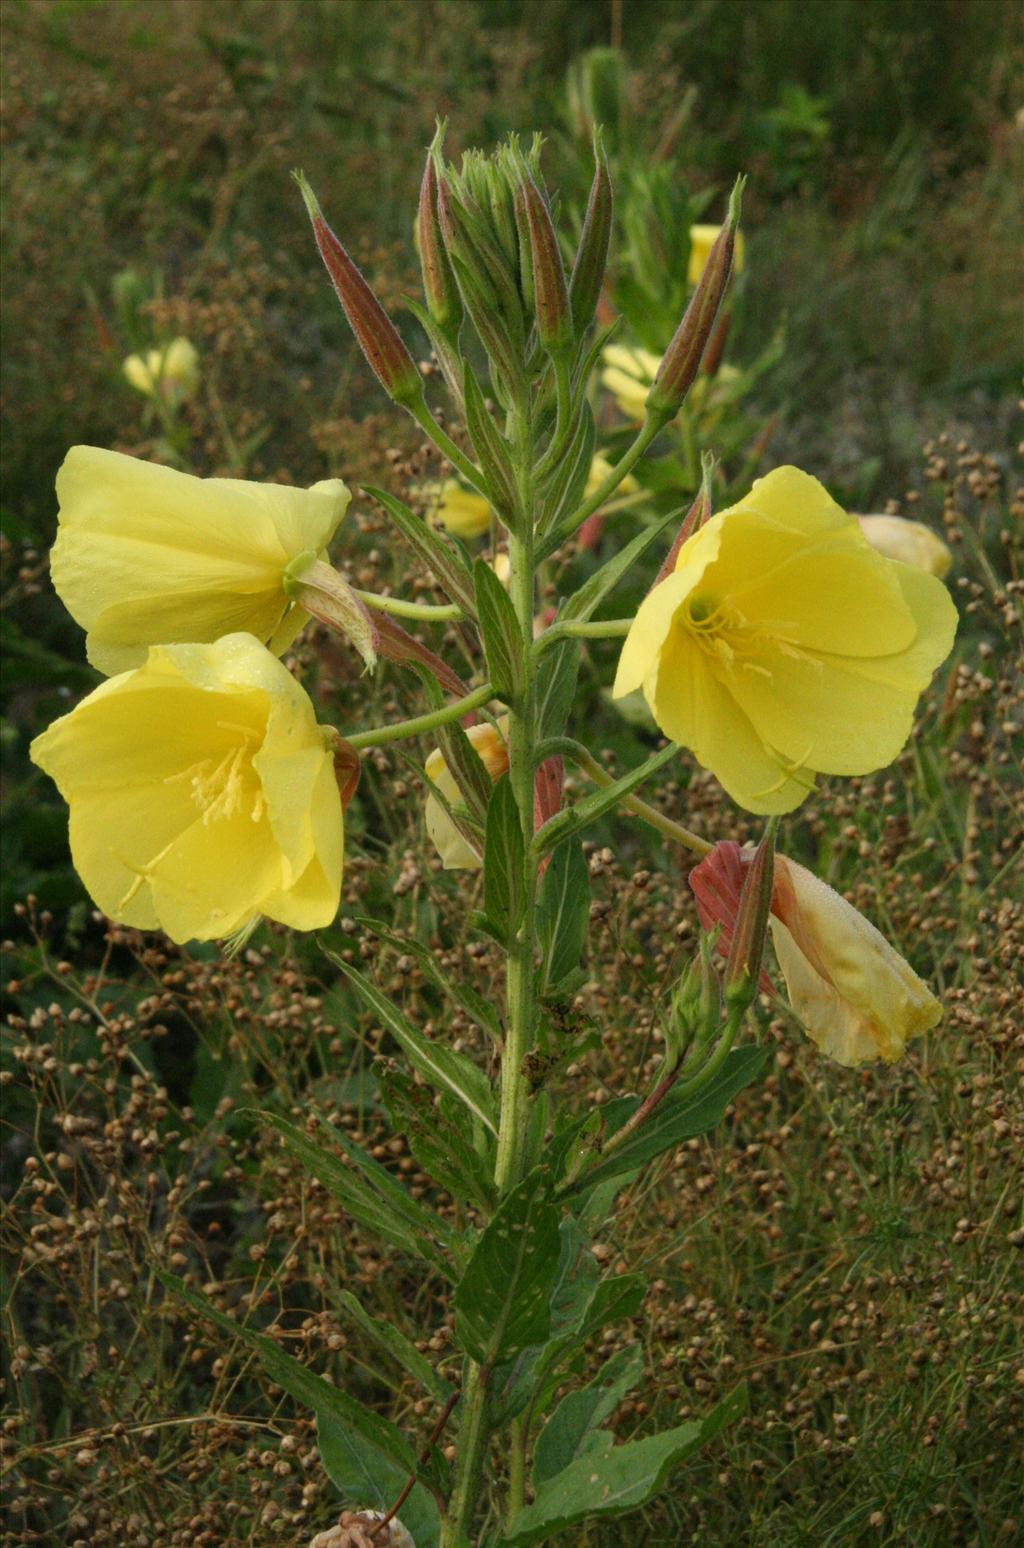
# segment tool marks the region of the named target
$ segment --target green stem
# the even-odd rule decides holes
[[[529,1435],[529,1424],[527,1415],[522,1415],[511,1426],[508,1494],[506,1510],[506,1522],[509,1527],[515,1516],[525,1503],[527,1451]]]
[[[488,1438],[487,1411],[489,1369],[470,1362],[460,1404],[460,1418],[454,1484],[442,1532],[440,1548],[470,1548],[470,1530]]]
[[[440,709],[419,716],[378,728],[352,734],[344,738],[351,747],[358,749],[376,746],[424,734],[452,721],[482,706],[494,697],[494,688],[489,681],[461,699]]]
[[[539,638],[534,645],[534,655],[538,656],[560,640],[567,637],[590,638],[600,638],[621,637],[627,635],[634,620],[625,618],[599,621],[577,620],[568,620],[552,624]]]
[[[416,603],[402,599],[356,589],[356,594],[369,608],[397,617],[426,621],[451,621],[463,618],[462,609],[456,604],[437,605]]]
[[[599,509],[617,489],[627,475],[643,456],[650,445],[667,422],[665,414],[654,415],[649,412],[635,440],[598,488],[567,518],[559,525],[546,541],[545,550],[556,547],[576,530],[586,518]]]

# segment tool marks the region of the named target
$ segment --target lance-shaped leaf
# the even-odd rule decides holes
[[[525,904],[523,885],[525,846],[521,818],[509,777],[505,775],[495,785],[487,812],[484,852],[484,907],[486,915],[501,932],[503,940],[507,943],[518,928]]]
[[[386,1515],[404,1489],[409,1475],[356,1431],[328,1413],[320,1412],[317,1419],[317,1438],[324,1470],[349,1506],[358,1509],[371,1509]],[[440,1518],[436,1501],[422,1484],[418,1483],[403,1501],[400,1518],[418,1548],[438,1548],[440,1537]]]
[[[459,550],[401,501],[373,485],[362,485],[363,491],[383,507],[399,530],[433,574],[447,595],[471,617],[475,617],[475,597],[471,573]]]
[[[634,1345],[620,1351],[604,1364],[599,1374],[591,1383],[567,1395],[558,1405],[540,1433],[535,1447],[532,1480],[535,1491],[565,1469],[588,1449],[595,1440],[594,1429],[610,1417],[624,1397],[641,1379],[645,1366],[642,1348]]]
[[[493,1180],[493,1156],[476,1149],[467,1130],[462,1109],[455,1100],[414,1081],[406,1072],[389,1065],[378,1071],[384,1102],[390,1112],[394,1129],[405,1135],[413,1156],[423,1171],[455,1198],[472,1200],[488,1214],[496,1207],[497,1198]]]
[[[408,1194],[397,1181],[339,1130],[329,1129],[330,1137],[340,1143],[361,1172],[348,1168],[338,1156],[278,1114],[264,1111],[258,1116],[279,1134],[288,1148],[356,1222],[373,1235],[396,1249],[429,1262],[450,1278],[452,1269],[442,1249],[455,1246],[451,1226]]]
[[[433,1042],[426,1038],[377,987],[351,964],[325,948],[327,956],[349,977],[361,997],[380,1023],[398,1043],[415,1070],[436,1089],[449,1091],[461,1101],[468,1111],[492,1133],[496,1134],[493,1094],[487,1076],[469,1060],[442,1042]]]
[[[464,697],[470,692],[469,688],[440,656],[412,636],[389,615],[382,612],[377,615],[380,654],[385,659],[404,664],[415,664],[425,667],[435,680],[458,698]]]
[[[313,617],[330,629],[348,639],[360,653],[368,669],[372,671],[376,664],[379,641],[378,623],[349,582],[330,565],[309,554],[289,563],[284,574],[284,588],[287,595]]]
[[[154,1272],[167,1289],[184,1301],[199,1317],[212,1323],[232,1338],[236,1338],[256,1354],[271,1380],[318,1415],[325,1414],[356,1433],[400,1468],[405,1476],[414,1474],[432,1488],[436,1481],[419,1463],[414,1449],[394,1424],[331,1384],[286,1353],[275,1340],[235,1321],[173,1275],[157,1267]]]
[[[337,1296],[337,1303],[362,1332],[389,1355],[399,1367],[410,1375],[441,1404],[446,1402],[452,1390],[451,1385],[441,1377],[431,1364],[395,1326],[391,1321],[372,1317],[352,1292],[343,1289]]]
[[[476,608],[484,643],[490,678],[498,696],[512,700],[521,685],[524,642],[513,604],[505,588],[489,564],[479,557],[474,566]]]
[[[575,697],[581,650],[579,639],[567,638],[549,647],[541,657],[537,669],[535,683],[535,697],[537,732],[538,739],[561,736],[564,732]]]
[[[616,1446],[611,1433],[599,1431],[583,1454],[538,1489],[533,1502],[515,1514],[503,1539],[503,1548],[525,1548],[542,1543],[573,1526],[622,1514],[651,1502],[662,1490],[678,1465],[708,1443],[746,1409],[746,1390],[740,1387],[701,1421],[690,1422],[658,1435]]]
[[[695,1095],[671,1092],[655,1109],[628,1141],[584,1173],[585,1184],[589,1187],[633,1171],[666,1151],[674,1149],[686,1140],[707,1132],[720,1122],[727,1108],[738,1092],[751,1083],[766,1065],[769,1051],[752,1045],[732,1050],[712,1080]]]
[[[537,930],[541,953],[539,992],[543,995],[564,979],[578,966],[587,931],[590,904],[589,871],[578,841],[570,841],[560,845],[554,852],[541,884],[538,903]]]
[[[677,744],[671,743],[635,769],[572,806],[561,811],[547,823],[535,837],[539,854],[549,853],[562,840],[603,816],[673,757],[679,750]]]
[[[558,459],[549,485],[544,492],[544,514],[542,530],[549,535],[539,544],[538,559],[546,558],[558,545],[562,539],[560,524],[578,506],[591,471],[596,441],[596,433],[593,414],[587,402],[581,404],[575,423],[571,440],[564,453]]]
[[[559,1260],[558,1212],[552,1200],[551,1183],[544,1168],[538,1168],[508,1193],[478,1240],[455,1295],[456,1336],[461,1346],[479,1363],[493,1364],[545,1339],[550,1327],[549,1298]]]
[[[472,445],[491,490],[494,507],[506,525],[514,527],[516,523],[517,496],[515,475],[510,460],[507,446],[486,406],[483,393],[470,365],[465,363],[463,378],[463,397],[466,425]]]
[[[561,620],[585,621],[590,618],[603,599],[631,569],[650,545],[663,534],[665,530],[679,520],[679,511],[673,511],[642,531],[590,576],[587,580],[567,601],[562,611]]]
[[[376,920],[365,916],[355,916],[355,923],[361,927],[371,931],[399,952],[413,956],[420,967],[440,991],[461,1007],[471,1019],[497,1041],[501,1040],[503,1033],[499,1017],[492,1003],[470,985],[463,975],[451,980],[439,968],[435,953],[418,941],[389,931]]]

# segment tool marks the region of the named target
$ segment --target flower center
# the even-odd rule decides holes
[[[218,820],[230,818],[249,806],[251,820],[258,823],[263,816],[265,804],[260,782],[254,776],[251,759],[259,739],[252,727],[218,720],[217,728],[231,733],[241,739],[218,759],[212,756],[198,761],[184,770],[168,778],[166,783],[189,782],[192,800],[201,812],[204,826]]]

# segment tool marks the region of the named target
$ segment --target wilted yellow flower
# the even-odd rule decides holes
[[[483,497],[450,479],[439,486],[432,486],[428,492],[436,502],[431,511],[432,522],[464,540],[469,541],[482,535],[489,530],[494,514],[490,505]]]
[[[431,794],[425,803],[425,821],[428,834],[440,854],[445,869],[479,869],[483,858],[458,828],[441,803]],[[507,717],[503,717],[497,728],[486,722],[469,728],[466,733],[492,780],[497,781],[510,765],[507,741]],[[435,748],[427,758],[425,770],[428,779],[452,808],[462,800],[460,791],[440,749]]]
[[[818,1048],[839,1064],[850,1067],[878,1057],[890,1063],[901,1057],[907,1040],[935,1026],[941,1018],[942,1008],[927,986],[875,927],[844,898],[802,866],[780,855],[777,860],[770,926],[775,950],[793,1008]]]
[[[945,587],[934,577],[880,556],[817,480],[793,467],[782,467],[759,480],[741,503],[713,517],[680,548],[674,570],[643,601],[625,641],[613,692],[619,698],[640,687],[663,734],[689,747],[740,805],[759,814],[793,810],[813,786],[815,774],[865,774],[894,760],[909,736],[918,697],[952,646],[958,616]]]
[[[150,350],[145,355],[133,354],[123,361],[122,370],[129,383],[141,393],[149,397],[178,395],[184,396],[193,391],[198,383],[198,353],[188,338],[178,337],[164,347]]]
[[[281,663],[250,634],[231,634],[213,644],[153,647],[145,665],[107,681],[34,740],[30,756],[55,780],[69,807],[72,861],[94,901],[110,918],[138,929],[161,929],[174,941],[224,939],[263,915],[303,931],[328,925],[337,911],[342,869],[342,812],[328,731],[318,725],[309,697]]]
[[[87,632],[86,651],[92,664],[108,675],[142,664],[150,644],[205,642],[242,630],[283,651],[305,621],[306,613],[290,604],[284,588],[286,567],[303,554],[314,560],[330,541],[347,508],[350,492],[340,480],[327,480],[307,489],[218,478],[204,479],[97,447],[77,446],[70,450],[57,476],[59,531],[51,556],[52,582],[71,614]]]
[[[714,224],[695,224],[690,227],[690,249],[688,271],[688,283],[692,286],[698,285],[712,248],[722,228]],[[744,241],[742,233],[737,230],[733,258],[733,272],[738,274],[742,270],[744,262]]]
[[[661,362],[661,357],[643,348],[611,344],[602,351],[604,366],[601,375],[601,382],[613,395],[617,405],[625,417],[638,421],[644,418],[647,395]]]
[[[893,515],[878,514],[857,517],[861,529],[871,546],[888,558],[899,561],[943,579],[952,566],[952,553],[944,541],[930,528],[923,523]]]

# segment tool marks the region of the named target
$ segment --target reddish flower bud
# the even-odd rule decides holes
[[[540,192],[524,166],[521,170],[521,186],[529,238],[537,332],[543,346],[549,351],[565,350],[572,343],[573,331],[568,289],[558,242],[547,206]]]
[[[730,1006],[749,1005],[757,991],[771,909],[774,873],[774,843],[776,824],[774,819],[769,821],[765,834],[755,852],[744,878],[724,975],[724,990],[726,1001]]]
[[[325,221],[315,196],[301,172],[296,171],[294,175],[306,204],[319,250],[351,327],[368,363],[391,398],[400,403],[411,404],[423,398],[423,386],[419,371],[397,331],[344,247]]]
[[[700,922],[705,932],[717,928],[716,947],[720,955],[727,958],[732,943],[741,894],[753,855],[732,841],[721,841],[689,873],[688,880],[695,897]],[[763,967],[760,974],[760,989],[766,993],[774,993],[774,987]]]
[[[433,149],[428,155],[421,186],[418,214],[418,235],[424,290],[431,316],[446,335],[453,340],[457,336],[463,315],[462,303],[451,265],[444,247],[438,212],[438,185]]]
[[[730,280],[739,218],[743,179],[738,179],[732,194],[727,220],[713,246],[702,275],[681,322],[664,356],[647,399],[647,411],[668,421],[680,407],[696,377]]]
[[[579,245],[574,262],[569,289],[572,318],[577,336],[581,336],[593,319],[601,293],[606,267],[610,239],[613,201],[611,180],[599,131],[594,142],[595,170]]]

